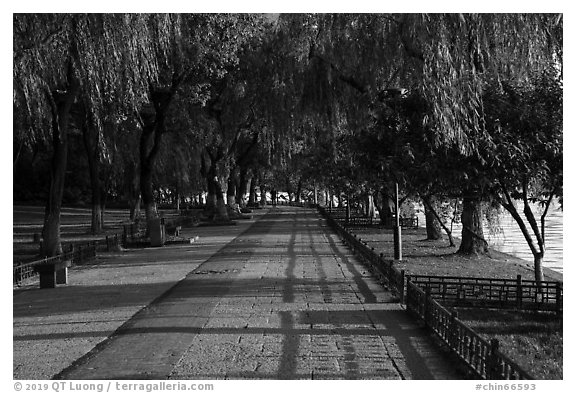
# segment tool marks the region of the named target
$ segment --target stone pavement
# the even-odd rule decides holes
[[[453,366],[438,349],[424,330],[416,326],[406,313],[354,258],[313,210],[283,207],[275,209],[191,271],[186,277],[139,312],[107,339],[58,375],[62,379],[380,379],[458,379]]]
[[[98,255],[96,264],[75,267],[69,271],[69,284],[52,289],[39,289],[37,282],[13,291],[13,379],[50,379],[105,340],[134,315],[183,279],[190,272],[251,226],[265,211],[256,211],[254,220],[239,220],[237,226],[184,228],[182,235],[186,237],[200,236],[197,242],[190,244],[173,245],[161,248],[132,249]]]

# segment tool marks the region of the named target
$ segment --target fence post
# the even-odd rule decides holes
[[[400,284],[399,293],[400,303],[404,304],[404,300],[405,278],[405,271],[403,268],[400,272]]]
[[[126,225],[124,225],[123,228],[123,237],[122,239],[123,243],[123,247],[126,247],[127,243],[127,232],[128,230]]]
[[[423,312],[424,325],[427,329],[428,325],[429,304],[431,290],[429,286],[428,285],[425,289],[425,294]]]
[[[561,293],[562,289],[562,285],[561,283],[557,281],[556,284],[556,294],[555,298],[556,302],[556,312],[558,316],[562,313],[563,303],[562,295]]]
[[[522,285],[522,277],[521,275],[517,275],[516,286],[516,306],[518,310],[522,309],[522,303],[523,299],[522,298],[523,294]]]
[[[459,347],[458,342],[458,332],[457,323],[458,313],[456,310],[452,310],[451,314],[450,327],[449,326],[450,332],[450,339],[449,344],[456,353],[459,353],[458,348]]]
[[[409,274],[406,278],[406,295],[405,299],[403,295],[401,298],[401,303],[402,303],[406,304],[406,309],[407,311],[410,310],[411,306],[410,287],[411,277]]]
[[[491,339],[490,343],[489,352],[486,361],[486,378],[490,380],[501,379],[498,371],[497,353],[499,349],[499,343],[498,339]]]

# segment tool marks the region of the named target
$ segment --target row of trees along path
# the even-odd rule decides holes
[[[148,220],[157,215],[156,194],[177,200],[207,192],[207,210],[214,220],[226,221],[244,203],[248,189],[254,203],[255,190],[284,190],[298,197],[308,189],[321,194],[371,197],[381,210],[389,206],[391,184],[398,183],[405,199],[422,200],[436,220],[441,217],[440,207],[456,199],[463,200],[461,253],[487,253],[481,225],[483,204],[501,205],[516,219],[534,256],[536,279],[541,280],[545,249],[544,220],[552,199],[562,199],[562,136],[563,16],[551,14],[13,14],[14,190],[16,200],[44,199],[46,207],[42,254],[48,256],[61,253],[60,216],[63,201],[77,201],[90,196],[93,208],[92,231],[100,232],[106,201],[129,203],[133,220],[139,216],[141,202]],[[531,208],[533,202],[544,204],[540,218]]]

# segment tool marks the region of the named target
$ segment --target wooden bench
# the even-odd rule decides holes
[[[173,236],[180,236],[180,231],[182,230],[182,226],[181,224],[182,220],[178,218],[174,219],[166,219],[164,218],[162,219],[166,234]]]
[[[173,236],[177,237],[180,236],[180,232],[182,228],[180,225],[166,225],[166,233]]]
[[[347,227],[367,227],[378,226],[380,221],[376,220],[375,220],[371,217],[350,217],[349,219],[344,222],[344,226]]]
[[[418,217],[408,218],[406,218],[400,217],[400,225],[401,227],[410,228],[418,228]]]

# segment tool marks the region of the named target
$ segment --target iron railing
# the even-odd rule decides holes
[[[487,341],[459,319],[454,311],[450,311],[444,306],[461,306],[530,309],[562,312],[563,304],[563,287],[561,282],[537,282],[523,279],[519,275],[516,280],[506,279],[410,275],[395,267],[392,260],[387,261],[363,240],[352,234],[323,208],[319,206],[319,211],[326,219],[329,226],[333,228],[343,241],[376,276],[386,283],[389,289],[398,295],[399,301],[406,304],[406,310],[421,321],[439,337],[476,376],[485,379],[533,379],[531,375],[500,351],[497,340]]]
[[[92,242],[84,244],[71,245],[71,249],[67,252],[53,257],[45,258],[29,262],[17,264],[13,266],[13,286],[21,286],[25,281],[33,278],[38,275],[38,270],[43,266],[53,264],[53,265],[60,264],[80,265],[94,260],[96,256],[97,242]]]

